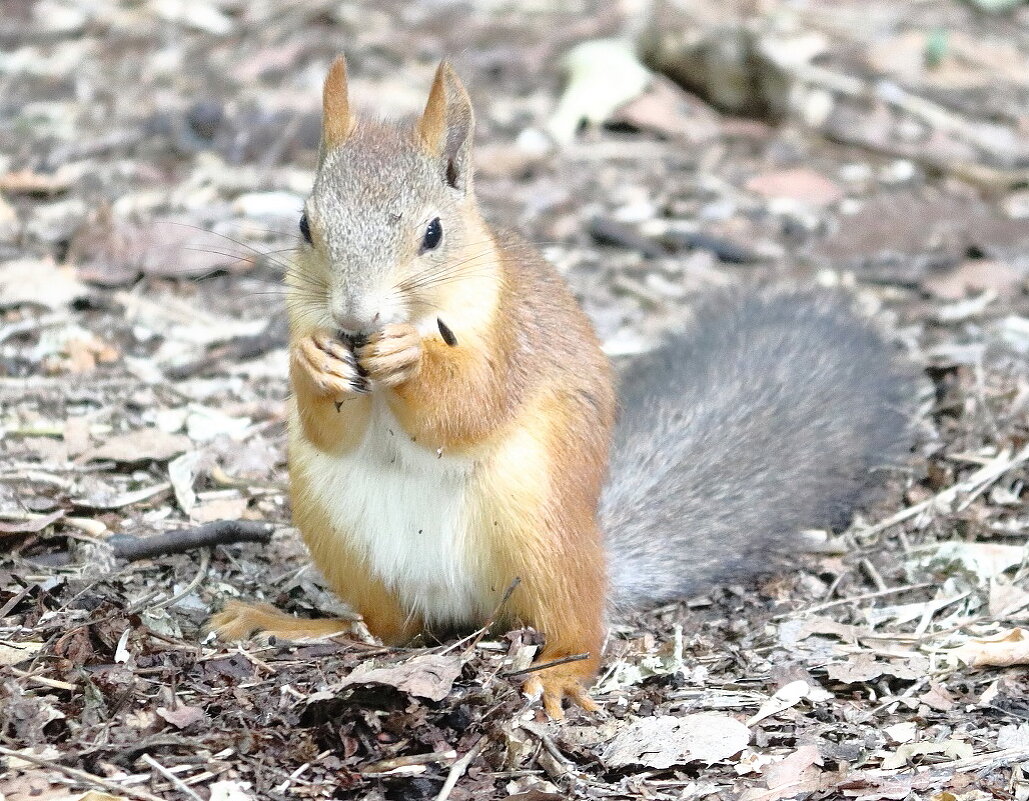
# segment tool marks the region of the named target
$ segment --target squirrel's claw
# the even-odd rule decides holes
[[[357,362],[371,380],[388,387],[396,386],[416,376],[421,368],[421,362],[424,350],[420,333],[413,325],[404,323],[387,325],[382,330],[371,335],[365,343],[355,351]]]
[[[354,353],[348,345],[324,333],[318,333],[302,339],[293,346],[291,356],[295,366],[321,394],[341,399],[368,391],[367,381],[360,373]]]
[[[583,678],[580,673],[561,665],[539,671],[526,680],[523,686],[523,693],[531,698],[541,698],[545,712],[552,720],[560,720],[564,718],[563,702],[565,699],[588,712],[594,713],[599,711],[599,707],[592,699],[583,683]]]

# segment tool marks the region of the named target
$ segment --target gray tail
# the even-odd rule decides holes
[[[606,533],[612,595],[616,607],[637,607],[688,596],[717,581],[730,580],[771,568],[803,529],[845,526],[871,479],[871,470],[902,458],[910,448],[912,410],[917,394],[913,371],[901,369],[890,349],[870,327],[850,313],[843,298],[822,293],[754,293],[719,296],[702,305],[689,328],[634,364],[622,380],[621,417],[615,436],[610,479],[601,502],[601,521]]]

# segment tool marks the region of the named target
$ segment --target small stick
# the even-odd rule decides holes
[[[489,617],[478,630],[461,639],[444,649],[441,653],[446,654],[467,642],[469,642],[463,653],[463,658],[467,658],[471,652],[491,628],[505,605],[522,580],[516,576],[509,586]]]
[[[470,764],[478,755],[486,743],[486,738],[484,734],[469,750],[466,754],[454,763],[435,801],[446,801],[449,797],[461,776],[465,773]]]
[[[268,543],[274,530],[273,524],[254,521],[220,520],[189,529],[177,530],[143,538],[138,538],[125,535],[115,535],[108,539],[116,557],[132,561],[168,554],[181,553],[192,549],[239,542],[255,542]]]
[[[925,582],[906,586],[890,587],[883,590],[861,594],[839,599],[814,606],[775,616],[773,620],[777,621],[793,616],[811,614],[839,606],[901,593],[923,589],[933,586],[933,582]]]
[[[572,662],[581,661],[589,658],[591,654],[587,653],[574,654],[550,661],[545,663],[537,664],[521,670],[507,672],[500,675],[506,678],[514,677],[546,669],[563,664]]]
[[[438,329],[445,343],[449,346],[453,347],[457,345],[457,338],[451,329],[439,318],[437,318]]]
[[[178,789],[195,801],[203,801],[203,799],[189,787],[177,776],[154,759],[148,754],[143,754],[141,759],[156,770],[168,780]]]
[[[115,793],[125,794],[141,801],[164,801],[160,797],[143,790],[98,776],[85,771],[63,765],[53,760],[18,751],[0,746],[0,756],[21,760],[42,767],[57,771],[83,784],[100,787]]]
[[[211,558],[211,548],[204,548],[201,554],[201,563],[195,576],[184,589],[170,597],[150,607],[150,611],[156,611],[173,605],[194,591],[206,577],[210,566]],[[130,611],[137,612],[147,608],[148,598],[141,603],[136,604]]]

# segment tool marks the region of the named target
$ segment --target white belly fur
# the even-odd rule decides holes
[[[346,537],[351,546],[363,552],[372,570],[398,597],[407,610],[422,616],[427,626],[466,623],[483,617],[486,595],[478,566],[471,563],[473,549],[466,547],[470,515],[466,504],[474,461],[468,457],[441,455],[410,440],[381,397],[374,397],[367,433],[359,446],[343,456],[312,452],[304,455],[304,466],[309,473],[310,490],[333,522],[334,536]]]

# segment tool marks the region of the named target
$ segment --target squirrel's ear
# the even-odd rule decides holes
[[[334,60],[326,77],[323,90],[322,152],[326,151],[343,142],[350,134],[354,126],[354,121],[350,114],[345,61],[340,55]]]
[[[470,99],[463,85],[448,63],[444,61],[438,66],[425,110],[417,125],[417,131],[423,143],[431,154],[441,159],[445,181],[454,188],[465,191],[469,188],[471,176],[471,148],[474,124],[474,118]]]

